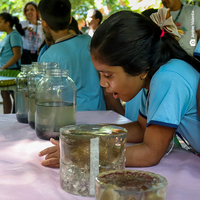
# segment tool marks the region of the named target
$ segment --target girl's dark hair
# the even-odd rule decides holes
[[[36,2],[31,1],[27,3],[26,4],[23,10],[24,15],[26,16],[26,9],[28,5],[33,5],[35,8],[37,12],[37,20],[40,20],[40,14],[39,16],[38,6]]]
[[[131,75],[135,76],[140,74],[144,72],[148,72],[148,77],[151,79],[154,74],[163,64],[167,63],[170,59],[174,58],[183,60],[192,65],[196,70],[200,72],[200,62],[193,57],[188,55],[185,50],[182,49],[177,41],[168,34],[166,32],[162,38],[160,36],[162,32],[160,28],[153,21],[142,15],[131,11],[121,11],[116,13],[111,16],[101,24],[95,32],[91,42],[90,50],[95,59],[104,64],[112,66],[122,66],[125,72]]]
[[[15,26],[16,30],[22,35],[24,35],[24,30],[22,28],[21,23],[20,25],[18,17],[14,16],[13,16],[10,14],[6,12],[2,12],[4,13],[0,13],[0,17],[6,22],[9,22],[10,24],[11,29],[15,24]]]

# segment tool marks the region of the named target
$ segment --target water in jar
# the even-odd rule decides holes
[[[28,93],[26,89],[25,90],[21,89],[23,90],[18,90],[16,93],[16,104],[17,110],[16,117],[18,121],[18,122],[23,123],[28,123]]]
[[[28,119],[28,123],[32,129],[35,129],[35,95],[31,95],[33,96],[29,97],[29,104]]]
[[[76,117],[75,106],[73,103],[65,102],[41,102],[36,105],[36,112],[35,116],[36,124],[35,130],[36,128],[36,133],[39,138],[48,140],[51,138],[58,139],[59,133],[60,135],[59,129],[62,127],[69,125],[74,125],[76,122]]]

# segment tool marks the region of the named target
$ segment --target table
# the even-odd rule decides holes
[[[0,86],[0,90],[9,90],[14,91],[14,96],[16,101],[16,81],[15,83],[16,77],[10,77],[0,76],[0,82],[3,81],[10,81],[8,80],[14,81],[13,84],[13,85]]]
[[[54,199],[63,200],[94,200],[94,197],[81,197],[69,194],[64,191],[60,188],[60,184],[59,169],[54,169],[41,166],[39,162],[45,158],[38,157],[38,152],[52,145],[49,141],[45,141],[38,138],[33,130],[26,124],[22,124],[18,123],[14,114],[3,115],[0,115],[0,199],[5,200],[56,200]],[[167,200],[195,200],[200,199],[200,158],[180,148],[176,147],[169,155],[164,157],[158,165],[146,168],[126,168],[129,169],[138,169],[157,173],[166,177],[168,181],[167,196]],[[115,123],[117,124],[129,122],[129,120],[122,116],[112,111],[84,111],[82,112],[77,112],[77,124],[83,124],[87,123],[91,124],[100,123]]]

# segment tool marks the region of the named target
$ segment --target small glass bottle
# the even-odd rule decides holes
[[[76,87],[74,82],[68,75],[68,70],[62,69],[47,69],[44,77],[40,79],[36,87],[36,91],[35,102],[36,106],[35,121],[35,125],[36,133],[39,138],[48,140],[51,138],[58,139],[60,133],[59,130],[62,127],[69,125],[74,125],[76,122]]]
[[[35,91],[37,82],[43,77],[47,68],[54,69],[59,67],[58,64],[59,63],[52,62],[48,63],[42,62],[33,62],[32,64],[33,68],[28,74],[28,96],[29,102],[28,119],[28,123],[30,126],[30,127],[34,129],[35,127]]]
[[[28,83],[27,76],[29,71],[32,70],[32,65],[22,65],[21,67],[21,71],[18,75],[16,79],[17,84],[16,99],[16,117],[18,122],[23,123],[28,123]]]

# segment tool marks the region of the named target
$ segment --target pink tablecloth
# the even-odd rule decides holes
[[[93,200],[96,198],[83,197],[75,196],[67,193],[60,188],[60,184],[59,169],[46,168],[40,165],[40,162],[43,158],[38,157],[38,152],[52,144],[48,141],[44,141],[37,138],[34,131],[26,124],[22,124],[18,123],[14,115],[0,115],[0,199],[5,200],[53,200],[57,199],[62,200]],[[157,166],[146,168],[137,168],[137,169],[154,172],[162,175],[166,177],[168,181],[167,200],[200,200],[200,158],[190,153],[176,147],[169,156],[165,156]],[[89,111],[85,112],[77,112],[77,124],[81,124],[88,123],[92,124],[97,123],[122,123],[129,122],[129,120],[111,111]]]

